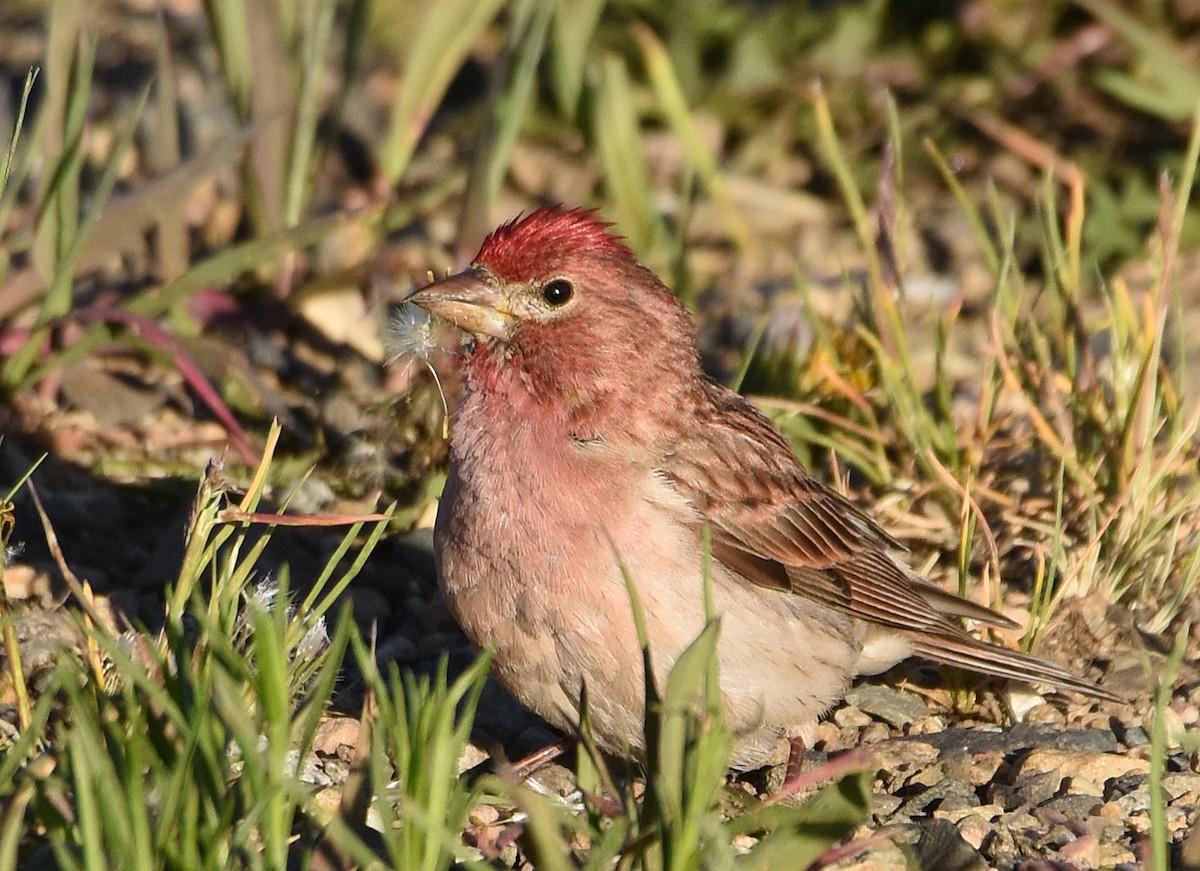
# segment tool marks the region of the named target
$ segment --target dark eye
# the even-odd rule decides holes
[[[559,278],[548,282],[542,289],[542,294],[545,301],[551,306],[558,307],[567,303],[573,297],[573,289],[572,285],[568,280]]]

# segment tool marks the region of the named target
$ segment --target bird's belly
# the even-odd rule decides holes
[[[661,689],[671,665],[704,628],[703,561],[699,538],[656,484],[629,490],[577,511],[574,505],[526,499],[502,513],[485,504],[487,497],[454,480],[448,485],[437,528],[441,581],[450,609],[475,643],[494,648],[493,672],[519,701],[561,729],[577,724],[580,695],[586,686],[589,716],[597,742],[608,751],[641,750],[644,699],[643,666],[625,577],[631,580],[644,613],[656,680]],[[743,768],[775,760],[781,738],[803,733],[844,693],[859,652],[850,621],[790,594],[755,586],[715,564],[712,575],[714,603],[721,620],[718,654],[725,719],[738,737],[734,763]]]

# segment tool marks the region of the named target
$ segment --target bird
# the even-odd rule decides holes
[[[644,754],[644,673],[627,579],[643,610],[656,684],[707,623],[703,588],[706,573],[719,626],[717,649],[723,717],[734,736],[732,768],[745,770],[773,763],[811,742],[816,725],[858,677],[878,674],[914,655],[991,676],[1041,683],[1106,699],[1119,697],[1051,662],[982,641],[964,630],[961,617],[1012,629],[1014,621],[933,585],[902,562],[902,545],[853,501],[807,473],[778,427],[744,397],[703,373],[695,323],[677,298],[594,209],[543,206],[503,224],[488,235],[468,268],[415,291],[407,299],[466,334],[456,353],[464,390],[450,420],[450,466],[433,529],[438,583],[450,611],[472,642],[491,649],[493,674],[521,704],[568,734],[577,729],[583,694],[593,739],[606,752]]]

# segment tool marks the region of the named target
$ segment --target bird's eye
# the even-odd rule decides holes
[[[548,282],[542,289],[542,295],[546,303],[554,307],[559,307],[569,302],[573,295],[573,286],[568,280],[559,278]]]

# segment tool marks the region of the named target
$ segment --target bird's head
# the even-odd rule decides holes
[[[516,376],[538,399],[578,406],[640,393],[653,394],[676,379],[694,381],[700,371],[694,326],[677,299],[593,211],[547,206],[503,225],[488,236],[469,268],[417,291],[409,300],[469,333],[475,341],[464,354],[464,371],[471,389],[486,389],[504,376]]]

